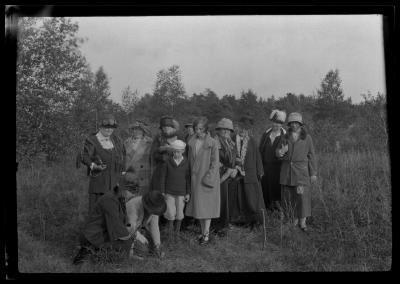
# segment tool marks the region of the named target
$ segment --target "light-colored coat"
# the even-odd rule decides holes
[[[128,138],[124,143],[126,151],[126,155],[125,170],[129,172],[133,172],[137,175],[139,186],[139,193],[142,195],[149,190],[150,181],[151,177],[151,163],[150,152],[152,141],[153,140],[145,135],[145,138],[139,141],[135,150],[133,144],[133,138]]]
[[[219,154],[217,142],[207,133],[204,143],[196,155],[195,150],[196,136],[189,140],[189,152],[188,156],[191,169],[191,196],[186,208],[186,215],[199,219],[203,219],[218,218],[220,215],[220,187],[219,164]],[[211,188],[203,184],[202,180],[207,174],[214,186]]]
[[[149,231],[154,243],[156,246],[160,245],[160,232],[158,223],[160,218],[156,215],[151,215],[147,220],[143,220],[144,216],[144,210],[143,205],[142,196],[138,196],[129,200],[126,204],[127,221],[131,225],[130,230],[133,231],[137,230],[136,237],[136,239],[143,243],[147,243],[148,242],[144,236],[138,231],[139,226],[142,225]]]

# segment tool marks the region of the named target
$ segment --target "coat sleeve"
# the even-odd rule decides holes
[[[160,136],[156,136],[151,146],[150,155],[151,153],[152,166],[155,166],[157,163],[165,161],[163,155],[165,152],[166,151],[162,152],[159,150],[160,144],[158,137]]]
[[[313,143],[311,136],[308,135],[308,139],[309,143],[307,158],[308,156],[308,164],[309,172],[311,176],[317,175],[317,164],[316,160],[315,151]]]
[[[165,193],[166,183],[166,181],[168,173],[168,167],[167,163],[163,163],[161,166],[160,177],[160,189],[161,193]]]
[[[82,156],[82,160],[84,164],[88,167],[90,167],[92,162],[93,162],[94,156],[96,152],[95,146],[92,141],[88,138],[87,138],[84,143],[83,151]]]
[[[186,173],[186,194],[191,194],[191,168],[188,162],[188,165]]]
[[[219,176],[219,162],[220,164],[219,157],[219,151],[217,143],[213,143],[212,148],[211,146],[210,164],[209,170],[207,171],[206,175],[209,174],[211,174],[211,176],[215,176],[215,177]]]
[[[263,153],[263,150],[265,142],[267,135],[268,134],[264,132],[260,140],[259,146],[258,148],[259,152],[262,156]]]
[[[158,247],[159,246],[161,242],[160,237],[159,220],[159,216],[155,215],[151,215],[149,223],[147,227],[149,231],[154,244],[154,245]]]
[[[106,227],[110,240],[113,241],[118,239],[122,237],[126,237],[130,234],[129,233],[124,222],[119,216],[119,207],[117,203],[111,201],[107,201],[103,203],[103,210],[105,217]]]
[[[257,176],[260,177],[264,174],[264,171],[261,158],[261,155],[259,151],[257,151],[257,144],[253,138],[253,143],[255,151],[254,151],[255,153],[257,173]]]

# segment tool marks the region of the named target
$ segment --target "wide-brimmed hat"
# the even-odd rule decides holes
[[[129,129],[133,129],[137,128],[141,129],[144,133],[146,135],[150,137],[152,136],[151,130],[149,128],[145,122],[141,121],[138,120],[133,123],[129,125]]]
[[[170,144],[171,149],[176,150],[185,150],[186,148],[186,143],[181,140],[176,140],[171,143]]]
[[[284,111],[276,110],[276,109],[271,112],[269,119],[274,122],[283,124],[285,122],[286,118],[286,113]]]
[[[232,131],[234,131],[233,124],[233,123],[230,119],[226,118],[223,118],[219,121],[218,122],[215,128],[216,129],[228,129]]]
[[[115,118],[112,114],[104,114],[100,121],[100,126],[102,127],[113,128],[117,128],[118,126],[117,122]]]
[[[154,191],[149,191],[144,194],[142,198],[144,208],[151,214],[160,216],[164,214],[167,208],[166,202],[164,197],[160,191],[156,191],[152,190]]]
[[[290,113],[288,117],[288,124],[290,124],[292,122],[297,122],[301,124],[302,126],[303,124],[302,116],[301,114],[297,112],[292,112],[294,113]]]
[[[175,128],[176,126],[173,121],[173,117],[171,116],[163,116],[160,120],[160,128],[167,126],[169,126]]]

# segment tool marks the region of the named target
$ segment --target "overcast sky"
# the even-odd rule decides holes
[[[252,89],[259,96],[266,98],[271,96],[280,97],[289,92],[308,95],[315,93],[327,72],[331,69],[339,69],[345,97],[351,97],[355,104],[362,100],[360,94],[370,92],[375,95],[378,91],[386,94],[384,67],[382,20],[380,15],[336,15],[266,16],[192,16],[144,17],[93,17],[73,18],[79,25],[79,36],[87,38],[81,49],[95,72],[101,65],[110,78],[111,98],[120,103],[122,90],[128,86],[142,95],[147,92],[152,93],[158,71],[166,69],[175,64],[180,66],[184,86],[187,94],[199,93],[209,88],[219,95],[234,94],[238,97],[242,90]]]

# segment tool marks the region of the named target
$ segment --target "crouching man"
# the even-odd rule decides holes
[[[133,257],[136,251],[140,251],[142,255],[147,253],[162,257],[160,238],[160,233],[158,225],[158,217],[166,212],[166,203],[163,195],[159,192],[153,191],[145,193],[143,196],[135,196],[129,192],[129,185],[123,175],[112,191],[104,194],[96,203],[93,210],[90,214],[80,236],[80,250],[74,259],[73,263],[78,264],[88,259],[91,254],[101,249],[118,251],[127,256]],[[146,238],[140,231],[142,230],[148,237]]]

